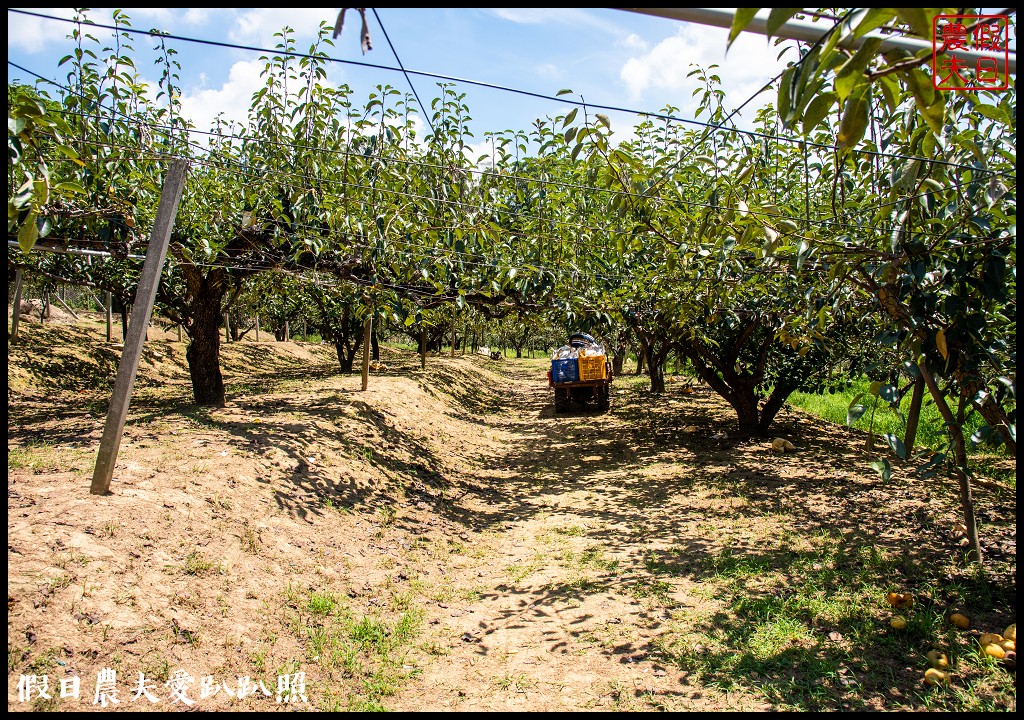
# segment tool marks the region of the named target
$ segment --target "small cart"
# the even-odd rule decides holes
[[[575,357],[557,358],[552,360],[552,367],[548,371],[549,386],[553,388],[555,413],[567,412],[574,403],[589,407],[594,407],[603,412],[610,409],[610,386],[612,382],[612,367],[607,355],[602,349],[600,354],[585,354],[588,348],[601,348],[593,337],[584,333],[570,335],[568,348],[584,353]]]

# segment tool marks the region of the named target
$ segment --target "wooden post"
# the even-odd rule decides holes
[[[143,348],[145,333],[151,317],[161,273],[185,180],[187,161],[182,158],[170,161],[133,306],[132,320],[118,366],[114,388],[99,448],[90,490],[90,494],[101,495],[108,494],[130,402],[130,398]]]
[[[365,391],[368,387],[368,379],[370,356],[370,347],[372,327],[372,314],[364,321],[363,336],[362,373],[362,390]]]
[[[108,290],[105,294],[106,308],[105,307],[106,322],[106,340],[108,343],[112,341],[112,294]]]
[[[90,295],[89,296],[94,300],[96,309],[102,309],[103,304],[92,290],[86,288],[86,292]]]
[[[65,303],[65,301],[58,295],[56,298],[59,304],[73,316],[76,320],[80,318],[75,311],[71,307]]]
[[[179,324],[177,327],[178,342],[182,342],[183,338],[182,337],[182,326]]]
[[[23,270],[19,267],[16,271],[16,283],[12,316],[12,324],[11,335],[12,339],[17,339],[20,316],[20,307],[23,279]]]
[[[41,305],[40,322],[42,324],[45,318],[49,314],[48,312],[50,304],[48,292],[44,292],[42,301]]]
[[[225,343],[229,343],[231,341],[230,330],[230,322],[229,313],[225,311],[224,315],[225,337]]]
[[[257,315],[255,319],[255,341],[259,343],[259,329],[260,331],[259,322],[259,316]]]
[[[451,351],[450,356],[453,357],[455,356],[456,348],[456,318],[453,314],[452,324],[451,341]]]
[[[284,340],[286,341],[290,340],[290,336],[289,321],[286,320],[284,326]]]

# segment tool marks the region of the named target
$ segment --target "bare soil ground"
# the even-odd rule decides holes
[[[431,356],[423,372],[414,353],[389,348],[364,393],[358,376],[340,375],[330,345],[246,341],[222,347],[230,400],[224,408],[192,407],[183,344],[154,328],[147,344],[110,494],[99,498],[88,491],[119,349],[104,342],[99,322],[25,326],[8,359],[8,710],[215,710],[342,709],[526,711],[634,710],[923,709],[920,659],[850,641],[850,627],[873,626],[888,636],[886,604],[834,618],[819,612],[775,650],[768,666],[738,628],[736,593],[766,604],[792,591],[835,601],[827,572],[890,573],[865,579],[865,586],[923,589],[939,615],[961,605],[956,490],[947,480],[922,481],[899,469],[887,483],[870,469],[863,436],[787,409],[776,427],[798,450],[778,455],[767,440],[733,440],[734,415],[708,388],[675,382],[661,398],[648,395],[642,378],[617,378],[610,412],[554,415],[542,361],[490,360],[481,356]],[[975,628],[1003,628],[1015,615],[1015,495],[978,487],[978,501],[992,573],[985,578],[991,603],[969,608]],[[118,704],[95,704],[98,673],[115,670]],[[997,708],[1015,710],[1015,694],[1001,688]],[[290,702],[276,702],[282,681],[296,687]],[[141,672],[154,700],[138,692]],[[815,658],[836,671],[813,672]]]

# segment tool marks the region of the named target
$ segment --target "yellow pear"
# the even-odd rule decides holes
[[[932,667],[938,670],[946,670],[949,666],[948,658],[945,654],[937,650],[931,650],[925,655]]]
[[[1000,645],[993,643],[984,646],[984,650],[985,654],[997,659],[1001,659],[1005,656],[1006,652]]]
[[[1003,636],[993,633],[983,633],[979,638],[979,642],[982,647],[984,647],[990,644],[1000,644],[1003,640]]]
[[[964,615],[960,613],[955,613],[948,618],[954,625],[962,629],[967,629],[970,625],[970,620]]]

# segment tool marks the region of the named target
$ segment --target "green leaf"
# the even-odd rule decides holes
[[[853,37],[858,38],[881,26],[896,16],[896,12],[891,8],[870,8],[864,15],[853,32]]]
[[[566,116],[563,122],[563,128],[573,122],[575,118],[578,113],[579,108],[573,108]]]
[[[842,65],[836,72],[837,78],[852,74],[863,74],[871,60],[875,58],[882,39],[873,37],[866,40],[853,56]]]
[[[833,92],[826,92],[817,95],[811,102],[806,111],[803,118],[803,132],[805,136],[818,125],[827,114],[838,98],[837,94]]]
[[[936,136],[941,136],[945,117],[945,102],[944,97],[941,92],[936,92],[936,100],[928,107],[919,108],[932,133]]]
[[[727,44],[727,51],[735,39],[746,27],[756,15],[760,8],[737,8],[734,17]]]
[[[891,404],[898,400],[898,388],[890,384],[884,384],[879,390],[879,396],[885,401]]]
[[[858,403],[850,406],[847,413],[846,424],[849,426],[853,426],[866,412],[868,408],[863,404]]]
[[[879,395],[880,391],[884,384],[883,382],[879,381],[871,381],[869,388],[869,394],[876,397]]]
[[[556,97],[561,96],[567,94],[572,94],[574,91],[570,89],[561,89],[556,93]]]
[[[610,122],[609,118],[605,115],[600,113],[594,113],[598,121],[607,128],[610,129]]]
[[[846,102],[837,139],[837,142],[840,152],[844,152],[857,145],[863,137],[869,122],[869,105],[867,93],[852,95]]]
[[[27,253],[31,251],[38,237],[38,227],[36,223],[36,219],[37,215],[35,211],[30,211],[24,223],[18,233],[18,243],[23,252]]]
[[[766,23],[766,28],[768,36],[774,36],[779,28],[794,15],[802,9],[800,8],[773,8],[770,13]]]
[[[778,95],[778,114],[784,125],[788,127],[792,118],[790,117],[793,104],[792,94],[794,77],[796,72],[796,67],[791,67],[784,71],[781,77]]]
[[[894,112],[899,103],[899,99],[902,91],[898,80],[893,74],[880,76],[878,86],[881,88],[883,101],[890,112]]]
[[[894,10],[902,22],[908,25],[915,34],[922,38],[930,38],[932,31],[932,25],[925,8],[895,8]]]
[[[892,450],[902,459],[907,459],[907,450],[901,439],[894,434],[888,433],[883,436]]]
[[[801,269],[809,254],[810,245],[806,239],[801,239],[797,251],[797,270]]]
[[[989,426],[981,426],[972,434],[969,440],[972,447],[975,449],[984,444],[989,438],[992,432],[992,428]]]
[[[982,116],[1005,125],[1009,125],[1009,119],[1004,111],[998,107],[979,103],[974,106],[973,111]]]
[[[841,103],[845,102],[846,99],[856,92],[859,88],[864,89],[869,83],[869,81],[862,72],[857,74],[848,74],[844,76],[836,76],[834,83],[835,92]]]
[[[887,481],[891,478],[892,469],[887,459],[882,459],[871,462],[870,466],[879,473],[883,481]]]
[[[867,406],[859,402],[866,394],[862,392],[860,392],[849,403],[846,424],[851,427],[867,410]]]

